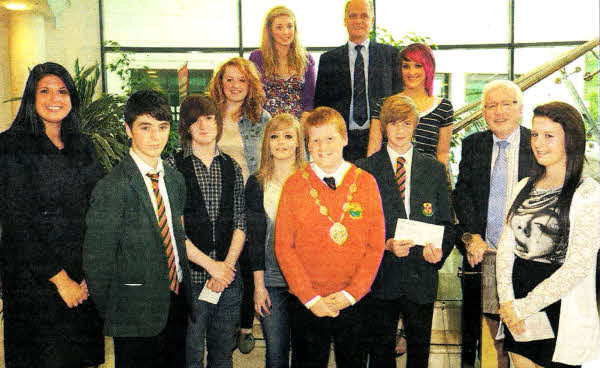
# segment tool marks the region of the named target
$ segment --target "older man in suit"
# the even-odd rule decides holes
[[[87,217],[87,228],[83,253],[84,266],[90,294],[104,320],[104,334],[114,337],[116,367],[185,367],[185,339],[187,312],[192,305],[189,267],[182,218],[186,196],[184,180],[176,170],[162,164],[160,155],[168,139],[171,112],[166,100],[156,91],[139,91],[131,96],[125,106],[125,126],[127,134],[131,139],[130,151],[121,161],[94,189]]]
[[[463,291],[463,318],[464,322],[463,341],[466,362],[470,365],[474,364],[476,346],[481,334],[481,262],[485,252],[494,252],[502,224],[504,214],[509,205],[512,190],[517,182],[526,176],[533,159],[530,144],[530,130],[520,126],[522,115],[522,91],[513,82],[505,80],[497,80],[489,83],[484,87],[482,95],[483,115],[489,130],[473,134],[464,139],[462,143],[462,155],[457,183],[453,192],[453,205],[459,222],[458,229],[458,247],[465,257],[464,269],[468,273],[464,276]],[[484,318],[494,338],[498,327],[497,315],[485,314]],[[496,342],[494,348],[497,354],[498,367],[507,367],[507,361],[500,343]]]
[[[347,122],[348,144],[344,149],[344,159],[352,162],[367,156],[367,146],[378,147],[381,135],[379,131],[378,112],[383,99],[399,91],[400,87],[399,70],[397,66],[397,50],[392,46],[380,44],[369,40],[368,35],[373,23],[373,7],[369,0],[348,0],[345,5],[344,22],[348,35],[348,43],[325,53],[320,57],[315,94],[315,106],[326,106],[337,110]],[[374,125],[373,134],[369,134],[371,125]]]
[[[418,152],[411,143],[418,120],[418,109],[410,98],[402,95],[395,95],[385,99],[380,116],[383,130],[388,139],[388,144],[371,156],[360,161],[356,164],[375,177],[381,195],[385,220],[386,239],[384,256],[370,293],[365,299],[364,313],[366,345],[370,359],[369,367],[397,367],[394,357],[395,339],[399,315],[403,312],[408,348],[407,368],[427,367],[428,363],[434,302],[437,294],[438,272],[454,244],[455,235],[452,220],[444,165]],[[399,218],[445,226],[441,248],[436,248],[431,243],[415,245],[413,239],[394,239],[396,224]]]

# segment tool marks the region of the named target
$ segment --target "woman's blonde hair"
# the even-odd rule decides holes
[[[248,82],[248,93],[242,105],[242,114],[246,114],[250,121],[254,124],[260,123],[262,115],[262,107],[265,100],[265,96],[258,72],[254,64],[246,59],[239,57],[235,57],[228,60],[219,67],[215,72],[207,88],[209,94],[217,106],[222,115],[224,116],[227,102],[223,87],[223,76],[227,67],[232,66],[237,68],[244,76]]]
[[[295,171],[301,169],[305,164],[305,151],[303,139],[303,133],[300,124],[295,116],[287,113],[282,113],[274,116],[266,123],[263,134],[261,146],[261,157],[259,167],[256,176],[259,183],[264,190],[264,184],[272,178],[274,167],[274,163],[269,144],[269,137],[274,132],[288,129],[292,129],[296,132],[297,144],[294,167]]]
[[[278,63],[272,34],[271,30],[274,19],[280,16],[288,16],[294,27],[294,38],[290,46],[288,54],[288,64],[293,74],[298,75],[302,74],[307,65],[306,51],[300,43],[296,19],[294,13],[288,8],[282,5],[271,8],[266,15],[263,24],[261,39],[261,44],[260,48],[262,60],[262,64],[265,76],[270,76],[276,74]]]

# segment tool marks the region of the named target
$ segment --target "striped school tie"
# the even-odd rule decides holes
[[[156,201],[158,224],[162,241],[163,243],[167,262],[168,274],[168,278],[170,286],[170,290],[177,294],[179,285],[176,272],[175,257],[173,250],[173,244],[171,238],[167,220],[164,202],[159,190],[159,174],[146,173],[146,175],[150,178]]]
[[[395,175],[396,181],[398,185],[398,189],[400,193],[400,196],[403,201],[405,200],[406,182],[406,175],[405,164],[406,160],[402,157],[398,157],[397,159],[396,166],[396,171]]]

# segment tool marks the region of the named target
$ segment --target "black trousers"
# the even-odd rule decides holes
[[[254,289],[253,272],[248,265],[243,263],[240,265],[241,269],[241,274],[243,285],[241,308],[240,328],[245,329],[251,329],[253,326],[255,312],[254,307]]]
[[[180,292],[178,296],[171,292],[171,300],[168,319],[165,328],[157,336],[145,337],[115,337],[114,342],[115,364],[115,368],[128,368],[149,367],[161,368],[165,367],[184,368],[186,363],[185,354],[185,343],[187,323],[187,309],[183,293],[184,287],[179,287]]]
[[[406,297],[389,300],[384,300],[368,295],[365,299],[363,308],[364,334],[366,339],[365,346],[366,352],[369,356],[369,368],[378,368],[383,367],[396,368],[396,362],[394,354],[396,342],[396,333],[400,312],[404,317],[404,327],[407,343],[407,368],[428,367],[433,309],[433,303],[425,304],[418,304],[411,301]]]
[[[298,300],[295,296],[290,304],[292,345],[292,367],[297,368],[327,368],[331,342],[333,340],[334,346],[336,366],[347,368],[362,367],[361,340],[361,302],[343,309],[337,317],[317,317]]]
[[[474,365],[477,347],[477,343],[480,339],[481,333],[481,318],[482,314],[481,291],[481,274],[464,274],[462,288],[463,295],[462,318],[463,329],[462,333],[463,345],[463,362]],[[463,269],[468,270],[467,266],[463,266]]]

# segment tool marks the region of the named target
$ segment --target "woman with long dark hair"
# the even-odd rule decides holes
[[[2,274],[5,360],[7,367],[81,367],[98,365],[104,361],[104,339],[97,311],[89,299],[81,257],[88,200],[93,187],[102,174],[90,140],[77,132],[79,100],[72,78],[62,66],[49,62],[37,65],[30,72],[18,112],[10,128],[0,136],[0,219],[3,230],[0,251],[0,267]]]
[[[515,190],[517,194],[509,211],[499,240],[496,267],[499,297],[501,306],[499,312],[502,322],[508,327],[504,344],[515,367],[564,367],[579,366],[585,362],[598,357],[600,353],[600,322],[594,290],[596,271],[596,256],[600,247],[600,185],[592,179],[582,177],[585,148],[585,130],[582,118],[578,111],[570,105],[562,102],[551,102],[535,108],[531,132],[531,147],[537,162],[529,178],[523,179]]]

